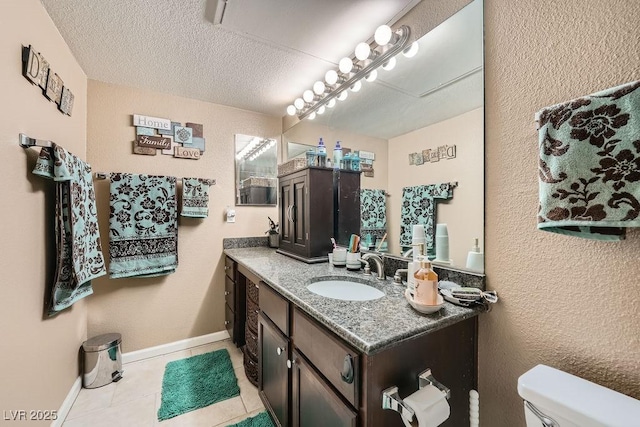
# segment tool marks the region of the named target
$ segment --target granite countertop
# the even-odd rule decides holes
[[[479,314],[484,309],[459,307],[445,301],[442,309],[435,313],[427,315],[419,313],[410,307],[404,296],[405,285],[394,284],[390,279],[383,281],[355,272],[331,266],[327,263],[308,264],[277,253],[274,249],[263,247],[225,249],[224,253],[264,280],[269,285],[305,312],[359,350],[366,354],[373,354],[396,345],[401,341],[432,332]],[[315,278],[340,278],[346,276],[356,278],[383,291],[387,296],[376,300],[366,301],[344,301],[323,297],[311,292],[306,288]]]

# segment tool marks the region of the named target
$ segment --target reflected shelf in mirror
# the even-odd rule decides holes
[[[235,173],[236,205],[267,206],[275,206],[277,202],[277,140],[272,138],[235,134]]]

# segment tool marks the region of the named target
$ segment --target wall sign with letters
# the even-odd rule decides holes
[[[426,149],[416,153],[409,153],[409,165],[420,165],[431,162],[431,163],[436,162],[447,159],[454,159],[456,156],[456,145],[444,145],[438,147],[434,149]]]
[[[56,104],[59,110],[64,114],[70,116],[73,108],[74,96],[70,89],[65,86],[61,77],[51,70],[49,62],[45,59],[43,55],[35,50],[30,44],[28,47],[22,46],[22,75],[33,84],[39,86],[42,90],[45,97]]]
[[[199,160],[205,150],[205,139],[203,133],[203,125],[195,123],[187,122],[184,126],[178,122],[174,122],[169,119],[133,114],[133,124],[136,128],[136,138],[133,144],[133,153],[143,155],[157,155],[157,150],[161,150],[161,154],[170,155],[176,158],[182,158]]]

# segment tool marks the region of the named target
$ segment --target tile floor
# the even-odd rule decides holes
[[[222,427],[239,422],[264,410],[264,406],[259,398],[257,388],[248,381],[243,370],[242,353],[230,340],[225,340],[123,365],[124,375],[119,382],[95,389],[81,389],[62,427],[103,427],[125,426],[130,427],[147,426],[173,427],[177,426],[192,427]],[[165,366],[167,362],[221,349],[226,348],[229,352],[240,390],[239,396],[160,422],[156,419],[161,400],[161,387]]]

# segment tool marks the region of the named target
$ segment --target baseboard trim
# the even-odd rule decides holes
[[[59,409],[57,413],[57,418],[51,423],[51,427],[61,427],[78,395],[82,387],[82,377],[78,376],[74,382],[68,394]]]
[[[230,338],[229,333],[226,330],[209,334],[151,347],[121,354],[123,363],[129,363],[163,355],[169,353],[186,349],[219,341]]]

